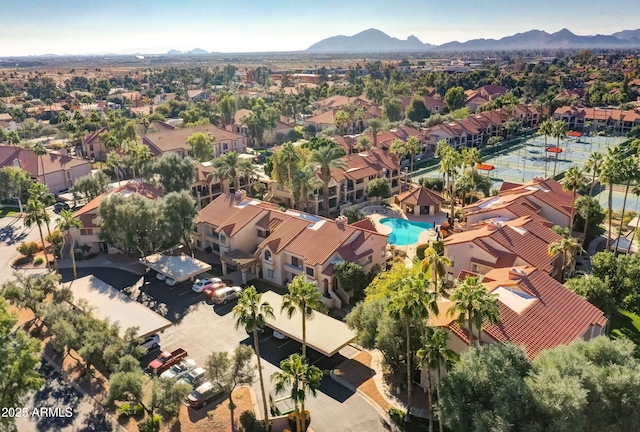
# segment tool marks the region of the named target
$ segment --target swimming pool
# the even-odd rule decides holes
[[[393,230],[389,235],[388,242],[395,245],[400,246],[416,243],[421,233],[426,230],[434,227],[434,223],[424,222],[415,222],[400,218],[382,218],[379,222],[384,225],[389,227]]]

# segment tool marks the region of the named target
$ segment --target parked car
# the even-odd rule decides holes
[[[212,298],[213,297],[215,292],[220,289],[226,287],[226,285],[224,282],[220,281],[221,282],[216,282],[211,284],[205,288],[202,292],[210,298]]]
[[[166,380],[171,380],[169,379],[177,380],[181,378],[187,374],[196,367],[196,362],[191,359],[186,359],[172,366],[167,370],[160,375],[160,378]]]
[[[287,336],[275,330],[273,330],[273,337],[280,340],[283,340],[287,338]]]
[[[149,363],[146,369],[147,372],[153,375],[159,375],[168,369],[172,366],[188,356],[188,352],[180,347],[172,352],[163,352],[154,360]]]
[[[156,279],[160,281],[164,281],[167,277],[167,276],[159,272],[156,275]]]
[[[196,388],[188,397],[189,405],[193,408],[200,408],[211,402],[216,399],[220,398],[224,393],[222,389],[219,385],[209,382],[205,382],[205,383]]]
[[[143,341],[140,345],[148,351],[146,352],[148,352],[158,347],[159,347],[160,340],[160,336],[157,334],[151,334],[153,335],[146,336]]]
[[[192,291],[199,293],[209,286],[215,283],[219,283],[223,281],[222,280],[218,278],[212,278],[208,279],[207,278],[203,279],[200,279],[195,282],[192,287]]]
[[[198,368],[193,369],[181,378],[178,382],[188,384],[193,388],[195,388],[202,384],[205,378],[205,373],[206,373],[205,369],[201,367],[196,367]]]
[[[233,286],[231,287],[226,287],[220,288],[213,292],[212,299],[216,304],[226,304],[230,301],[237,299],[238,295],[242,290],[242,288],[238,286]]]
[[[59,201],[54,204],[54,211],[55,213],[59,213],[63,210],[69,210],[70,208],[69,204],[65,202],[61,201]]]
[[[175,280],[171,278],[167,277],[165,280],[165,283],[169,286],[174,286],[178,284],[179,283]]]

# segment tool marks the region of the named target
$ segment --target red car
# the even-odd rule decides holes
[[[208,296],[211,299],[214,295],[215,291],[226,286],[227,285],[223,282],[216,282],[206,287],[202,292]]]
[[[171,352],[165,352],[161,353],[159,357],[154,360],[150,362],[146,369],[147,372],[153,375],[159,375],[163,372],[169,369],[169,368],[183,359],[187,357],[188,353],[183,349],[179,348]]]

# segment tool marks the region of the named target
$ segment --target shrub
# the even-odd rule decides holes
[[[74,255],[75,260],[77,261],[81,261],[85,259],[85,257],[83,253],[81,252],[75,252]]]
[[[155,415],[152,417],[147,417],[142,421],[138,425],[139,432],[154,432],[160,430],[161,422],[161,415]]]
[[[429,244],[425,244],[417,246],[416,250],[416,254],[417,258],[421,261],[425,258],[425,251],[429,246]]]
[[[431,189],[437,192],[442,192],[444,188],[444,183],[442,179],[443,178],[435,178],[423,177],[419,179],[419,184],[424,187]]]
[[[248,432],[252,432],[256,423],[256,417],[254,413],[254,412],[247,410],[240,414],[240,422],[244,430]]]
[[[437,241],[432,243],[432,246],[437,253],[441,256],[444,254],[444,245],[442,241]]]
[[[21,243],[19,247],[17,248],[18,252],[27,257],[33,257],[41,248],[39,244],[35,242],[30,242],[24,243],[25,242]]]
[[[288,415],[287,418],[290,430],[293,432],[301,432],[297,430],[296,421],[297,412],[293,412]],[[308,410],[305,410],[305,423],[304,428],[305,432],[307,430],[309,426],[311,421],[310,414]]]
[[[40,264],[44,263],[44,257],[40,257],[42,256],[35,258],[34,260],[34,264],[37,265],[42,265]]]
[[[117,415],[125,417],[129,417],[133,415],[138,415],[143,413],[144,409],[141,404],[137,404],[132,406],[130,403],[126,402],[120,405],[117,409]]]

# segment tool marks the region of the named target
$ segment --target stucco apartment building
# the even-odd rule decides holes
[[[248,197],[240,190],[237,194],[223,193],[201,211],[197,222],[196,249],[219,255],[223,266],[223,274],[235,268],[241,270],[245,279],[248,274],[259,275],[265,280],[278,285],[284,285],[298,275],[305,275],[308,280],[317,282],[319,290],[323,293],[327,306],[337,307],[350,298],[350,294],[341,289],[334,273],[334,265],[344,261],[357,262],[368,272],[376,264],[382,266],[386,261],[386,249],[387,237],[376,232],[348,224],[345,217],[332,220],[294,210],[281,211],[278,206]]]
[[[609,129],[615,134],[625,134],[631,130],[634,126],[640,126],[640,109],[630,110],[622,110],[610,108],[582,107],[572,106],[563,106],[556,109],[553,115],[553,120],[564,120],[570,130],[587,131],[595,131]],[[591,127],[587,130],[587,122],[591,122]]]
[[[183,157],[191,156],[191,147],[187,144],[187,140],[192,134],[199,133],[203,133],[212,137],[214,150],[213,157],[218,157],[228,152],[235,151],[239,153],[244,153],[247,146],[246,137],[236,133],[218,128],[212,125],[206,125],[190,128],[185,128],[169,130],[143,135],[142,142],[149,147],[154,156],[158,157],[165,153],[169,152],[176,153]]]
[[[68,156],[63,154],[51,152],[43,156],[37,156],[32,149],[25,148],[6,145],[0,145],[0,167],[14,166],[19,167],[26,171],[33,180],[36,180],[46,185],[54,195],[70,188],[78,178],[91,174],[91,164],[89,161]]]
[[[531,359],[535,358],[541,351],[570,343],[575,340],[582,339],[587,341],[604,334],[607,320],[601,311],[568,289],[544,271],[533,266],[521,265],[493,269],[479,276],[488,292],[497,295],[500,317],[496,324],[484,323],[480,337],[481,344],[506,343],[513,343],[522,347]],[[460,355],[469,348],[469,336],[466,328],[461,328],[456,322],[458,316],[448,313],[453,302],[443,299],[439,303],[439,314],[429,319],[429,325],[441,327],[449,331],[450,336],[448,344],[450,348]],[[420,376],[420,385],[426,388],[428,370],[422,370]],[[477,329],[474,329],[474,338],[478,338]]]

